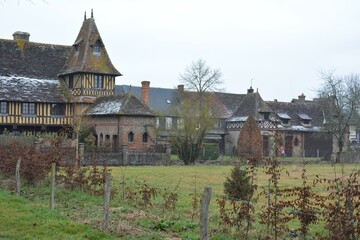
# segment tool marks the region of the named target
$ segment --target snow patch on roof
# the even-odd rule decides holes
[[[278,125],[278,129],[281,130],[295,131],[312,132],[320,132],[321,128],[322,127],[315,126],[309,127],[305,127],[300,125],[288,126]]]
[[[284,113],[277,113],[278,116],[282,119],[291,119],[291,118],[288,114]]]
[[[39,102],[62,102],[66,101],[61,91],[60,84],[59,80],[49,79],[41,79],[24,77],[13,75],[11,76],[0,76],[0,100],[13,101]]]
[[[245,122],[248,118],[248,116],[244,116],[246,117],[233,117],[227,120],[229,122]]]
[[[89,113],[95,115],[103,115],[114,114],[118,114],[120,111],[122,106],[122,102],[120,101],[110,101],[106,102],[99,103],[95,106],[93,107]]]

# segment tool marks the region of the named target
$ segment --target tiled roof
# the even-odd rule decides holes
[[[245,97],[247,95],[243,94],[225,93],[219,92],[215,92],[215,93],[222,102],[227,108],[229,110],[233,113],[237,110],[238,107]]]
[[[106,74],[118,76],[121,76],[121,74],[113,65],[110,59],[95,23],[95,21],[92,17],[88,19],[84,20],[83,24],[70,52],[69,56],[59,75],[64,75],[79,72],[86,72],[93,73]],[[93,53],[93,47],[97,42],[100,43],[100,52],[102,53],[96,54]]]
[[[0,101],[9,101],[32,102],[45,102],[52,103],[67,102],[61,90],[60,84],[58,80],[54,80],[36,79],[23,77],[13,76],[8,77],[0,76]]]
[[[91,115],[126,115],[149,116],[154,116],[153,111],[147,106],[140,101],[140,100],[130,93],[131,94],[124,94],[113,96],[109,96],[99,97],[96,101],[91,107],[88,112]]]
[[[40,43],[28,42],[21,40],[12,40],[0,39],[0,76],[12,76],[16,75],[30,78],[43,79],[57,79],[57,76],[64,64],[71,48],[70,46],[56,45]]]

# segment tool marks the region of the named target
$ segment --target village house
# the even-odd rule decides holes
[[[78,35],[73,45],[67,46],[30,42],[30,33],[22,32],[15,32],[12,40],[0,39],[0,134],[6,131],[18,135],[24,133],[38,134],[44,132],[58,132],[67,129],[75,130],[80,123],[82,116],[88,116],[88,121],[92,123],[97,146],[105,145],[116,151],[125,146],[129,149],[144,152],[152,150],[155,144],[155,133],[152,128],[155,124],[154,114],[148,106],[130,94],[119,96],[114,96],[115,90],[115,78],[122,75],[112,64],[91,12],[91,17],[86,19],[86,13]]]
[[[155,152],[158,145],[169,146],[169,132],[179,126],[179,118],[170,111],[174,104],[181,102],[185,92],[188,96],[194,93],[185,90],[183,84],[173,89],[150,87],[150,81],[142,81],[141,86],[115,85],[115,79],[122,74],[114,67],[98,30],[92,12],[90,18],[85,17],[77,37],[72,45],[68,46],[31,42],[29,32],[14,32],[12,40],[0,38],[0,134],[7,131],[17,135],[27,131],[36,134],[43,132],[58,132],[66,128],[75,130],[82,116],[87,116],[92,125],[92,133],[95,137],[95,146],[105,146],[114,151],[120,151],[124,148],[141,152]],[[274,136],[275,130],[282,134],[282,145],[285,155],[291,157],[328,157],[334,148],[332,138],[321,133],[321,128],[328,117],[326,110],[320,105],[321,99],[307,100],[303,94],[288,102],[264,101],[259,92],[250,87],[245,94],[215,92],[207,93],[210,104],[218,114],[219,119],[214,127],[206,134],[205,141],[219,144],[219,151],[223,154],[236,154],[237,140],[242,127],[249,116],[254,116],[258,123],[263,137],[263,156],[273,156]]]

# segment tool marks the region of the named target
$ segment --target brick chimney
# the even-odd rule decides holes
[[[299,103],[300,102],[305,102],[305,97],[306,97],[302,92],[302,94],[298,96]]]
[[[142,86],[142,102],[148,106],[150,105],[150,81],[143,81],[141,82]]]
[[[253,93],[254,91],[254,90],[251,85],[250,87],[247,91],[248,95],[249,93]]]
[[[22,40],[28,42],[29,42],[29,38],[30,34],[26,32],[17,31],[13,33],[13,40]]]
[[[183,93],[184,91],[184,86],[185,85],[182,84],[178,85],[178,91],[179,93]]]

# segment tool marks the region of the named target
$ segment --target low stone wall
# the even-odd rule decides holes
[[[93,164],[95,159],[98,165],[102,165],[104,161],[108,166],[146,166],[146,165],[150,166],[169,165],[170,163],[170,155],[163,153],[145,153],[129,152],[125,155],[123,152],[115,153],[97,153],[85,152],[84,154],[83,165],[87,166]]]

